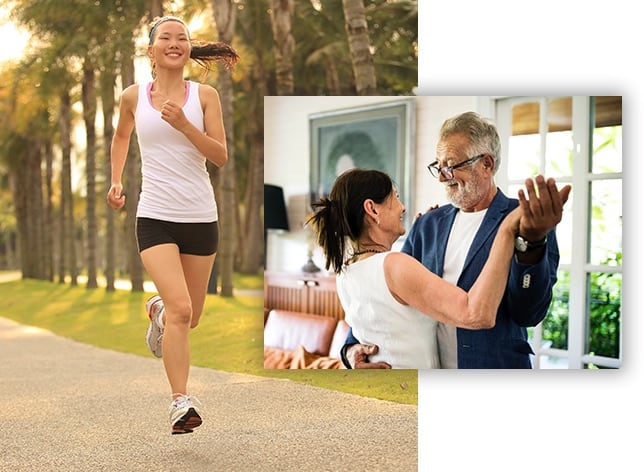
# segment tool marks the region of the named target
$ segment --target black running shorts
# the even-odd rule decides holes
[[[136,235],[139,252],[154,246],[162,244],[177,244],[180,254],[187,254],[203,256],[211,255],[217,252],[219,239],[218,222],[202,223],[177,223],[148,218],[136,218]]]

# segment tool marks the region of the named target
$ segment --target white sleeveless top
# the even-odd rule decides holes
[[[138,101],[135,114],[136,129],[142,162],[142,188],[137,210],[137,216],[179,223],[206,222],[213,222],[218,219],[217,208],[214,193],[206,167],[206,159],[185,136],[161,118],[161,112],[153,108],[150,94],[152,82],[138,87]],[[186,98],[182,108],[188,120],[201,131],[204,132],[204,118],[199,96],[199,84],[188,80],[186,84]]]
[[[383,264],[388,252],[372,256],[347,266],[337,277],[337,291],[344,310],[347,323],[351,326],[354,335],[361,343],[374,344],[380,348],[378,354],[369,357],[372,362],[385,361],[394,368],[403,369],[419,369],[440,368],[436,331],[437,321],[413,308],[398,302],[390,292],[386,283]]]

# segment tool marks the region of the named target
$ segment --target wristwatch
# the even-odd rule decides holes
[[[515,238],[514,246],[517,253],[525,253],[533,251],[546,245],[547,241],[547,236],[540,240],[535,242],[531,242],[526,240],[526,239],[519,235],[518,234]]]

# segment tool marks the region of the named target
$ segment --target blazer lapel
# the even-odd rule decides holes
[[[445,250],[447,247],[449,237],[456,215],[459,210],[455,207],[451,206],[446,213],[441,216],[438,220],[438,229],[436,238],[437,242],[436,247],[442,249],[433,251],[435,260],[434,263],[434,267],[430,269],[439,276],[443,276],[445,256]]]
[[[461,277],[466,271],[476,255],[486,243],[490,239],[496,235],[497,228],[501,222],[510,210],[509,206],[510,200],[502,193],[500,189],[497,189],[497,193],[488,209],[479,229],[476,234],[468,253],[461,273]],[[483,269],[480,266],[478,270]]]

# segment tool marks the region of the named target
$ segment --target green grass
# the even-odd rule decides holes
[[[236,273],[233,274],[233,284],[235,289],[248,290],[263,290],[263,270],[256,275],[252,275]]]
[[[277,378],[283,378],[318,387],[407,404],[417,404],[417,372],[413,370],[380,371],[366,370],[271,370],[263,369],[263,298],[259,296],[236,296],[231,299],[209,294],[199,327],[191,333],[191,353],[193,365],[231,372]],[[0,315],[24,324],[41,327],[62,336],[103,348],[145,356],[151,356],[143,340],[148,322],[143,306],[150,294],[125,291],[108,292],[102,288],[90,290],[83,287],[32,280],[15,280],[0,283],[0,297],[3,301]],[[235,280],[236,288],[263,289],[262,276],[242,276]]]

